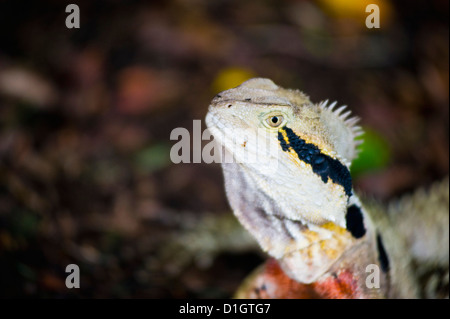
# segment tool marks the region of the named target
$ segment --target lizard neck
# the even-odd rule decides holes
[[[287,200],[275,200],[269,196],[270,192],[260,191],[261,180],[257,180],[238,163],[224,163],[223,168],[227,195],[231,206],[236,216],[248,231],[256,238],[263,250],[279,261],[280,265],[288,276],[299,282],[308,284],[316,281],[331,271],[336,271],[345,266],[343,262],[351,257],[352,269],[361,274],[365,273],[367,266],[373,264],[381,267],[377,251],[375,227],[358,198],[353,192],[348,201],[345,217],[345,225],[328,222],[324,222],[315,224],[301,219],[291,219],[285,211]],[[297,215],[301,216],[303,212],[297,211]]]
[[[382,243],[377,243],[378,234],[374,224],[356,195],[352,195],[349,200],[345,216],[346,222],[346,228],[342,227],[332,222],[317,225],[308,223],[301,231],[304,236],[311,238],[309,245],[305,247],[298,247],[278,259],[281,266],[288,276],[302,283],[312,283],[330,275],[338,273],[345,270],[351,272],[356,279],[363,281],[366,277],[367,269],[373,265],[380,270],[380,280],[385,282],[389,263]]]

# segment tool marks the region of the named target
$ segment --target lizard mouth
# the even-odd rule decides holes
[[[246,128],[250,126],[241,118],[233,114],[228,113],[224,115],[221,109],[220,111],[217,106],[213,106],[215,107],[211,107],[205,119],[206,124],[209,128],[214,127],[221,129],[222,131],[226,129],[226,127],[223,122],[232,123],[234,128],[238,127],[239,128]]]
[[[253,129],[246,120],[234,114],[213,109],[207,115],[205,119],[209,132],[214,136],[214,140],[221,148],[221,155],[225,155],[225,163],[235,162],[250,167],[254,169],[263,171],[267,174],[272,173],[278,168],[280,151],[278,143],[270,143],[273,136],[269,136],[270,133],[264,128],[259,128]],[[228,126],[224,123],[233,123]]]
[[[214,114],[215,112],[214,113],[211,109],[207,114],[205,120],[206,126],[207,124],[208,129],[212,130],[216,130],[217,129],[221,126],[221,122],[218,117],[218,116]]]
[[[210,133],[214,136],[214,140],[226,149],[233,154],[239,149],[239,145],[245,145],[246,141],[246,136],[252,133],[246,122],[237,116],[230,114],[229,117],[233,120],[231,121],[223,116],[223,115],[216,111],[210,110],[207,115],[205,119],[206,124]],[[228,126],[223,123],[233,122],[233,126]]]
[[[210,111],[207,115],[205,119],[206,124],[210,133],[214,136],[214,140],[219,144],[225,147],[226,149],[228,144],[226,141],[226,131],[227,131],[226,127],[223,123],[223,119],[222,121],[220,116]]]

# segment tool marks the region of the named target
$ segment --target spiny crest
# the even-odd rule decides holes
[[[346,156],[348,161],[350,161],[355,158],[356,158],[360,150],[356,148],[363,143],[361,137],[364,133],[361,126],[357,125],[360,120],[360,118],[356,116],[351,116],[352,112],[347,109],[347,105],[344,105],[337,107],[337,102],[335,101],[329,105],[329,100],[325,100],[317,105],[325,112],[329,114],[332,119],[336,120],[342,124],[347,130],[351,135],[349,143],[351,147],[350,152],[345,152],[349,155]]]

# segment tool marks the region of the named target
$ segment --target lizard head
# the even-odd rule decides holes
[[[357,155],[355,138],[360,134],[360,127],[356,126],[357,118],[348,118],[350,112],[343,113],[344,107],[333,110],[335,103],[329,106],[325,103],[315,104],[310,101],[309,97],[297,90],[283,89],[268,79],[256,78],[247,81],[235,88],[220,93],[212,100],[206,120],[208,126],[217,141],[224,146],[225,150],[233,155],[240,169],[252,178],[256,188],[268,188],[261,191],[279,203],[284,198],[297,198],[298,202],[290,204],[296,208],[282,210],[294,220],[304,220],[319,224],[330,221],[345,227],[345,217],[348,201],[352,193],[352,186],[349,168],[351,161]]]
[[[358,143],[355,139],[360,133],[356,118],[348,118],[350,112],[342,113],[345,107],[334,110],[335,103],[329,106],[325,103],[315,104],[301,91],[281,88],[268,79],[256,78],[245,82],[240,86],[220,93],[213,99],[206,117],[206,123],[215,140],[225,151],[222,163],[228,200],[240,222],[253,234],[264,250],[274,257],[283,259],[285,264],[290,263],[300,270],[294,277],[303,282],[313,280],[332,263],[354,238],[361,238],[365,232],[357,197],[352,195],[352,184],[349,168],[351,161],[357,154],[356,147]],[[326,239],[334,243],[329,250],[321,248]],[[314,259],[304,257],[315,255]],[[303,262],[305,267],[297,266]]]

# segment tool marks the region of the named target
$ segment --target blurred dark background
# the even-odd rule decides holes
[[[81,11],[81,29],[68,29],[65,25],[67,1],[8,1],[0,2],[0,297],[38,297],[201,298],[230,297],[243,278],[265,258],[233,222],[225,196],[220,166],[216,164],[173,164],[168,155],[174,142],[168,139],[173,128],[182,127],[192,130],[192,119],[204,119],[209,102],[215,94],[254,76],[269,77],[281,86],[302,89],[315,103],[327,99],[348,105],[360,117],[366,133],[361,156],[352,168],[356,186],[360,193],[384,202],[448,175],[449,143],[449,50],[448,1],[271,0],[255,1],[222,0],[132,1],[75,1]],[[65,285],[65,266],[72,263],[79,265],[81,272],[81,288],[69,290]],[[367,29],[365,6],[370,3],[379,4],[381,11],[381,29]]]

